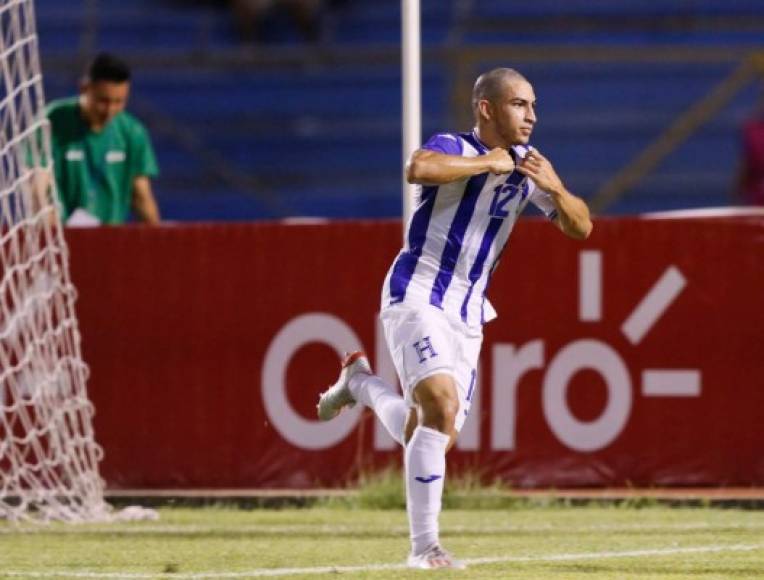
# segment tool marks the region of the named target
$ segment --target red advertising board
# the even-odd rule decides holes
[[[398,222],[347,222],[310,225],[242,224],[104,228],[67,231],[85,358],[91,369],[89,393],[96,407],[95,434],[106,452],[101,471],[110,488],[299,488],[346,485],[361,470],[400,461],[400,455],[367,411],[356,409],[327,424],[315,418],[317,394],[336,379],[340,352],[363,347],[380,375],[393,382],[395,377],[377,321],[382,280],[399,247],[401,234]],[[479,375],[479,395],[457,446],[449,455],[449,470],[476,469],[487,478],[498,477],[517,487],[741,485],[764,485],[764,307],[764,218],[740,217],[672,220],[600,219],[586,242],[571,241],[543,220],[527,219],[518,225],[488,293],[500,317],[486,326]]]

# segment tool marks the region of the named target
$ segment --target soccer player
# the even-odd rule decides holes
[[[499,67],[478,77],[471,96],[475,125],[471,132],[436,134],[407,161],[407,181],[421,185],[418,204],[409,222],[406,243],[390,268],[383,287],[381,314],[386,340],[404,392],[404,398],[372,372],[365,354],[357,351],[345,358],[339,380],[319,397],[318,415],[323,421],[333,418],[345,407],[360,402],[372,408],[393,437],[405,448],[404,460],[411,547],[408,565],[414,568],[461,568],[465,566],[440,546],[438,524],[445,473],[445,457],[467,417],[475,389],[476,368],[482,340],[482,325],[497,316],[486,296],[488,284],[517,217],[531,201],[565,234],[576,239],[587,238],[593,227],[586,204],[567,190],[548,159],[528,143],[536,122],[536,99],[532,85],[516,70]]]
[[[160,220],[159,210],[153,194],[150,179],[158,174],[157,164],[147,131],[137,119],[125,111],[130,89],[130,69],[122,60],[103,52],[92,61],[81,84],[79,96],[52,102],[45,111],[51,127],[51,137],[55,177],[64,221],[78,208],[105,224],[122,224],[128,219],[131,207],[139,220],[149,224],[157,224]]]

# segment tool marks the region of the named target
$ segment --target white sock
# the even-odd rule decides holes
[[[420,426],[415,429],[412,437],[405,449],[405,470],[408,513],[413,554],[420,554],[433,544],[438,542],[439,534],[438,519],[441,507],[446,464],[445,459],[446,450],[450,439],[448,435],[427,427]]]
[[[350,379],[349,388],[354,398],[372,409],[390,434],[399,444],[404,445],[404,431],[409,411],[409,407],[401,396],[390,386],[377,376],[363,373],[357,373]]]

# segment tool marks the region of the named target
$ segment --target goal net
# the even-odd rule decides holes
[[[44,101],[36,32],[33,0],[0,0],[0,67],[2,78],[0,93],[0,519],[88,521],[107,519],[110,509],[103,499],[103,484],[97,469],[102,453],[94,438],[92,423],[94,410],[85,389],[88,370],[81,357],[80,338],[74,309],[75,291],[70,279],[67,248],[55,211],[49,132],[44,116]]]

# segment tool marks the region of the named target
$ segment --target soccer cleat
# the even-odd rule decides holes
[[[440,569],[438,568],[462,569],[466,569],[466,564],[460,560],[454,559],[452,555],[441,547],[439,544],[435,544],[422,553],[418,555],[411,554],[408,558],[407,564],[409,568],[424,569]]]
[[[337,416],[345,406],[352,408],[356,402],[351,393],[349,387],[350,378],[360,372],[368,374],[372,373],[367,357],[363,352],[357,351],[346,356],[342,363],[342,370],[336,383],[321,394],[317,406],[318,418],[323,421],[327,421]]]

